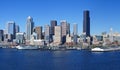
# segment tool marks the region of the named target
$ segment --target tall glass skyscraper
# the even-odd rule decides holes
[[[57,26],[57,21],[55,20],[51,20],[51,35],[54,35],[55,33],[55,26]]]
[[[0,42],[3,41],[4,31],[2,30],[0,30]]]
[[[50,43],[50,26],[49,25],[45,25],[44,30],[45,28],[44,32],[45,30],[45,43],[48,44]]]
[[[12,37],[14,40],[16,35],[14,34],[16,34],[15,23],[14,21],[9,21],[7,24],[7,28],[6,31],[7,29],[7,34],[10,34],[14,37]]]
[[[64,20],[59,21],[61,22],[61,26],[62,32],[61,31],[62,35],[62,43],[65,43],[66,42],[66,38],[67,32],[68,31],[67,29],[68,27],[67,26],[67,22],[68,21]]]
[[[83,13],[83,33],[86,33],[86,36],[90,36],[90,20],[89,11],[87,10],[86,9]]]
[[[73,29],[73,33],[74,37],[73,35],[74,44],[77,44],[77,39],[78,29],[78,25],[76,24],[74,24]]]
[[[67,23],[67,34],[71,35],[70,34],[70,23]]]
[[[33,32],[34,25],[33,18],[29,16],[28,15],[26,26],[26,39],[29,40],[31,39],[31,36]]]
[[[19,25],[15,25],[15,30],[17,34],[20,30]]]

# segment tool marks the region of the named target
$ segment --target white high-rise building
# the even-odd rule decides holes
[[[31,36],[33,32],[34,25],[33,18],[29,16],[28,15],[26,26],[26,39],[29,40],[31,39]]]

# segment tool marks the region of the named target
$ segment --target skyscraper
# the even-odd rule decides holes
[[[51,42],[53,42],[53,36],[55,33],[55,26],[57,26],[57,21],[55,20],[51,20],[50,25],[51,23],[50,35]]]
[[[58,45],[61,44],[61,40],[62,42],[61,37],[61,26],[55,26],[55,34],[54,39],[54,43]]]
[[[26,26],[26,39],[29,40],[30,40],[31,36],[33,32],[34,25],[33,18],[29,16],[28,15]]]
[[[62,43],[65,43],[66,41],[67,29],[67,21],[66,20],[62,20],[61,23],[62,35]]]
[[[13,37],[11,38],[15,39],[16,34],[15,36],[16,33],[15,28],[15,22],[13,21],[9,21],[7,24],[7,28],[6,31],[7,29],[7,34],[11,34]]]
[[[73,34],[76,35],[77,35],[78,31],[78,24],[74,24],[73,27]]]
[[[55,33],[55,26],[57,26],[57,21],[56,20],[52,20],[51,23],[51,35],[54,35]]]
[[[71,35],[70,34],[70,23],[67,23],[67,34]]]
[[[77,38],[78,26],[77,24],[74,24],[73,29],[73,40],[76,45],[77,43]]]
[[[4,31],[2,30],[0,30],[0,42],[4,40],[3,35],[4,37]]]
[[[37,33],[37,39],[42,39],[42,26],[38,26],[34,28],[34,32]]]
[[[86,9],[83,13],[83,33],[86,33],[86,36],[90,36],[90,20],[89,11],[87,10]]]
[[[17,34],[20,30],[19,25],[15,25],[15,30]]]
[[[49,25],[45,25],[45,31],[44,29],[45,33],[45,38],[44,36],[45,40],[45,43],[48,44],[49,44],[50,40],[50,26]]]

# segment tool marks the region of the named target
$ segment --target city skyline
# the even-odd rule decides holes
[[[84,0],[68,0],[70,1],[64,0],[56,0],[58,1],[52,0],[40,0],[42,1],[37,0],[33,1],[34,0],[26,1],[28,0],[23,1],[25,2],[21,1],[14,0],[10,1],[6,0],[2,0],[0,4],[0,8],[2,9],[0,15],[0,20],[1,26],[0,24],[0,29],[5,29],[5,26],[8,21],[13,21],[20,26],[20,31],[22,32],[26,32],[25,29],[26,22],[26,18],[29,16],[33,17],[35,24],[35,26],[43,26],[44,28],[44,24],[49,24],[50,26],[50,21],[53,20],[57,20],[59,26],[61,20],[67,20],[68,24],[69,22],[71,26],[71,33],[73,29],[72,25],[75,23],[79,24],[78,25],[78,34],[82,33],[83,29],[82,27],[83,25],[83,12],[84,10],[88,10],[90,11],[91,23],[91,34],[102,34],[100,33],[106,31],[108,32],[111,27],[119,32],[120,32],[119,24],[120,22],[119,18],[120,18],[119,14],[120,10],[119,9],[118,10],[120,1],[104,0],[97,1],[97,0],[90,1]]]

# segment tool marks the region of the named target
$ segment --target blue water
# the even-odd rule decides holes
[[[105,53],[101,52],[92,52],[83,50],[83,51],[72,50],[70,51],[49,51],[33,50],[25,50],[9,49],[0,49],[0,70],[104,70],[102,69],[107,70],[120,70],[120,51],[106,52]]]

